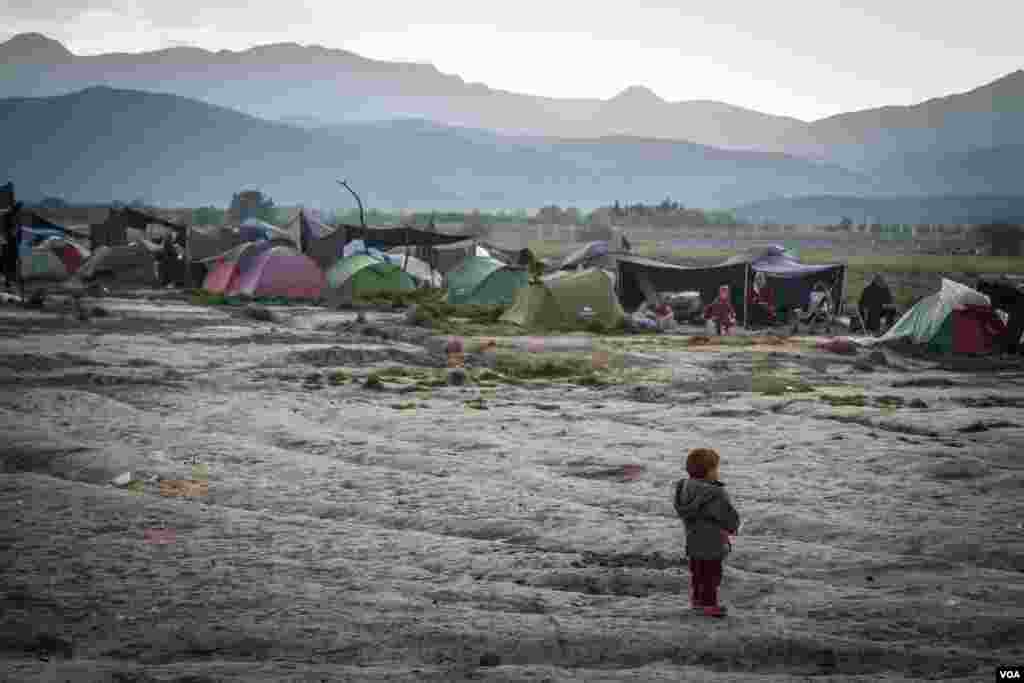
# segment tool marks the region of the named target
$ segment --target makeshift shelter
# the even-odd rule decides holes
[[[467,304],[508,305],[513,303],[519,290],[529,285],[529,275],[525,268],[507,265],[496,259],[476,256],[469,256],[445,277],[448,290],[448,302],[452,304]]]
[[[732,304],[737,313],[743,311],[745,284],[748,273],[748,264],[743,263],[705,267],[685,267],[657,260],[621,253],[617,258],[618,290],[621,301],[626,310],[633,311],[645,302],[653,306],[657,301],[659,293],[695,291],[700,293],[703,303],[709,303],[716,299],[720,285],[729,285]]]
[[[189,232],[188,244],[189,250],[189,260],[193,262],[203,261],[220,256],[243,242],[239,232],[224,226],[208,226],[204,227],[193,227]]]
[[[49,281],[62,281],[79,271],[83,262],[90,257],[87,248],[65,237],[53,236],[37,241],[33,244],[27,240],[23,232],[22,241],[20,245],[21,277],[22,281],[44,280]]]
[[[626,310],[631,310],[652,297],[652,292],[698,291],[706,304],[715,299],[720,285],[729,285],[733,306],[744,322],[748,290],[756,273],[763,272],[768,278],[768,286],[773,289],[777,309],[781,311],[794,308],[807,308],[810,302],[811,292],[817,282],[824,283],[837,307],[842,307],[844,295],[846,264],[807,265],[799,263],[781,247],[771,246],[735,256],[715,266],[703,267],[685,267],[636,256],[620,254],[615,257],[620,278],[619,292]]]
[[[323,273],[312,259],[299,253],[296,248],[265,241],[241,244],[219,258],[204,280],[203,290],[228,296],[244,296],[256,298],[279,298],[316,300],[321,297],[326,283]]]
[[[905,313],[883,336],[872,343],[884,343],[903,339],[925,347],[928,351],[940,353],[986,353],[991,352],[995,339],[1006,330],[992,310],[989,297],[965,285],[943,278],[940,290],[921,300]]]
[[[623,321],[625,313],[616,296],[611,278],[601,269],[589,269],[545,280],[519,289],[513,304],[501,317],[501,321],[515,324],[523,327],[553,330],[564,329],[579,329],[596,320],[608,327],[615,327]]]
[[[443,283],[443,278],[442,274],[431,268],[430,264],[414,256],[409,255],[389,253],[384,255],[387,261],[399,266],[403,270],[414,278],[419,285],[440,288]]]
[[[142,241],[133,243],[110,246],[101,246],[95,250],[90,258],[81,268],[78,276],[85,281],[103,280],[108,283],[131,284],[146,286],[156,286],[159,282],[159,273],[155,250]]]
[[[399,266],[366,254],[359,254],[339,260],[326,274],[327,288],[325,298],[329,305],[335,305],[352,303],[357,297],[377,292],[411,290],[416,288],[415,280],[407,273],[403,272]]]
[[[612,252],[608,241],[600,240],[587,243],[567,255],[558,267],[563,270],[574,270],[579,268],[611,266],[614,261]]]

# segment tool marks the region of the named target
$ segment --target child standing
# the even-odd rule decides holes
[[[718,589],[721,582],[723,561],[731,548],[729,536],[737,533],[740,524],[739,515],[731,503],[723,484],[718,480],[720,457],[713,449],[699,448],[688,453],[686,465],[689,478],[682,479],[676,484],[674,506],[686,529],[686,554],[689,560],[691,607],[707,616],[719,617],[725,615],[726,609],[718,604]]]

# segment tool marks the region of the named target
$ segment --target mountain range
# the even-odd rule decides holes
[[[692,143],[620,136],[597,139],[571,139],[502,135],[486,130],[457,128],[421,120],[350,123],[311,128],[266,120],[180,96],[96,86],[70,94],[43,98],[7,98],[0,101],[0,121],[8,134],[2,158],[8,175],[14,180],[20,197],[54,195],[73,202],[142,198],[173,206],[221,205],[242,187],[261,189],[279,201],[345,206],[349,201],[335,180],[349,178],[369,205],[379,208],[449,209],[532,207],[553,204],[589,209],[631,196],[653,201],[685,192],[694,207],[727,207],[766,197],[872,189],[872,180],[848,170],[777,153],[725,150]]]
[[[498,90],[441,72],[431,65],[372,60],[348,51],[287,43],[261,46],[238,52],[181,47],[136,54],[75,55],[59,42],[39,34],[21,34],[0,45],[0,92],[5,108],[105,85],[108,90],[89,90],[91,103],[99,94],[130,90],[174,95],[212,105],[210,111],[248,115],[235,137],[254,143],[255,127],[274,125],[272,139],[303,140],[319,167],[333,168],[324,157],[359,165],[359,172],[390,205],[411,201],[480,206],[605,202],[611,198],[650,200],[669,195],[690,205],[729,206],[748,201],[814,193],[887,195],[972,194],[1023,194],[1015,172],[1024,160],[1024,71],[1017,71],[968,92],[940,97],[916,105],[869,109],[807,122],[711,101],[668,102],[643,86],[632,86],[609,100],[544,98]],[[234,157],[206,149],[203,158],[227,163],[226,170],[281,164],[288,156],[251,156],[243,143]],[[166,111],[168,128],[185,125],[170,112]],[[173,197],[195,196],[183,187]],[[100,195],[119,195],[112,186]],[[206,133],[193,139],[212,140]]]

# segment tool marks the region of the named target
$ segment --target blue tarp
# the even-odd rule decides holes
[[[773,245],[762,249],[733,257],[719,265],[731,265],[749,263],[752,271],[757,272],[763,272],[769,276],[780,278],[797,278],[817,274],[824,274],[834,270],[844,268],[843,264],[835,264],[813,265],[800,263],[794,256],[779,245]]]
[[[566,256],[559,268],[566,269],[574,268],[578,265],[586,263],[588,260],[605,256],[609,253],[609,245],[608,241],[594,241],[588,243]]]

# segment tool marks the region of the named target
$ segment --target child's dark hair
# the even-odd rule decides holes
[[[704,479],[708,473],[712,471],[719,466],[720,458],[715,450],[707,448],[698,448],[690,451],[687,457],[686,464],[687,472],[691,478],[700,479]]]

